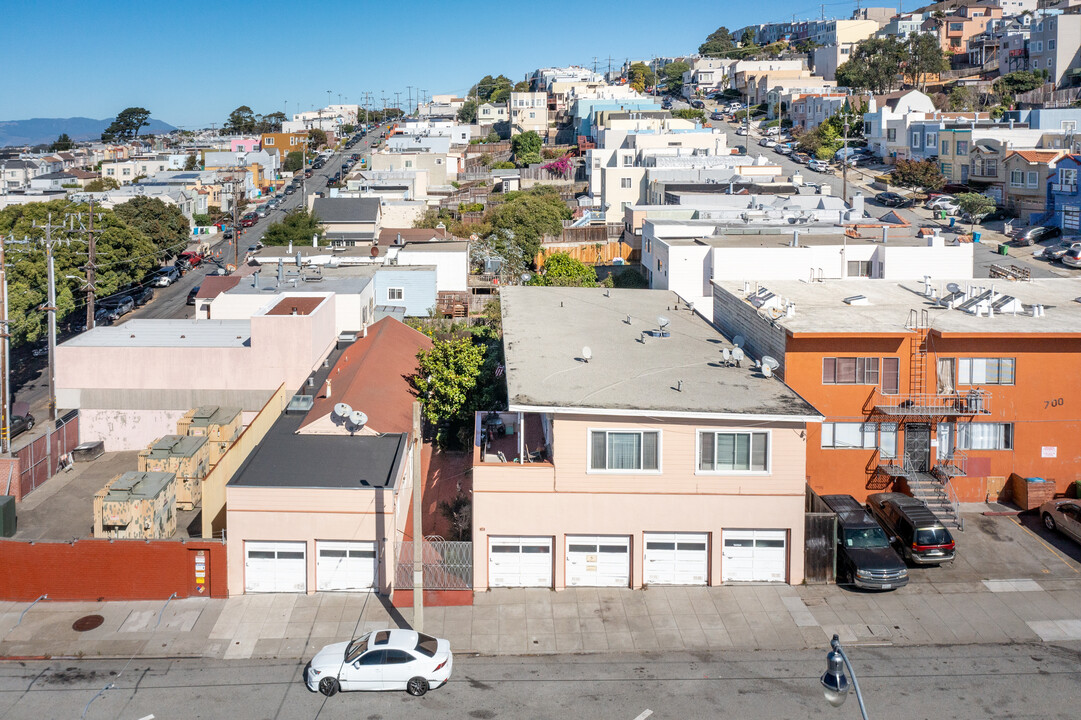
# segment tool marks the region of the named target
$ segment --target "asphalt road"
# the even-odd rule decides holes
[[[13,359],[23,361],[19,378],[13,381],[14,400],[30,403],[30,413],[38,420],[35,428],[13,440],[13,447],[20,447],[47,430],[48,414],[48,381],[46,358],[22,358],[26,353],[13,354]],[[187,297],[192,288],[198,286],[207,275],[218,266],[213,263],[205,263],[186,274],[177,282],[165,288],[155,288],[155,296],[150,303],[123,317],[115,324],[122,324],[134,318],[163,319],[180,319],[193,317],[194,309],[186,304]],[[313,177],[307,179],[303,190],[285,196],[280,205],[250,228],[244,229],[239,238],[239,257],[242,263],[248,247],[260,240],[270,224],[281,220],[287,212],[301,206],[305,198],[314,193],[326,191],[328,177],[340,170],[344,159],[342,152],[335,152],[320,170],[313,171]],[[219,253],[223,264],[231,263],[236,251],[233,240],[219,240],[211,246],[212,254]],[[373,136],[376,140],[385,126],[379,126],[343,155],[355,153],[367,156],[370,151]],[[58,344],[75,335],[58,329]],[[252,202],[252,209],[260,203]]]
[[[855,693],[837,710],[825,702],[819,682],[828,648],[825,642],[821,651],[574,655],[522,657],[456,657],[452,682],[417,699],[402,693],[345,693],[329,698],[309,692],[301,682],[303,663],[264,661],[157,660],[153,661],[85,660],[0,663],[0,718],[79,718],[90,701],[86,719],[237,718],[338,718],[382,720],[425,717],[445,719],[492,720],[497,718],[631,720],[650,718],[858,718]],[[870,717],[915,719],[1076,718],[1081,672],[1077,642],[1070,647],[1038,644],[906,648],[857,646],[847,647]],[[95,699],[96,693],[112,682],[116,686]]]

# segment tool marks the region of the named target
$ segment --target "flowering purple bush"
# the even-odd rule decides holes
[[[568,157],[563,157],[559,159],[542,166],[542,168],[551,174],[566,177],[570,175],[572,170],[572,164]]]

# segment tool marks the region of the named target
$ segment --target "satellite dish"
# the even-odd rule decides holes
[[[737,347],[732,352],[732,359],[738,364],[744,360],[745,356],[744,352],[741,348]]]
[[[778,368],[780,363],[776,359],[771,356],[766,355],[761,358],[761,362],[763,367],[767,368],[771,371]]]
[[[961,291],[961,287],[956,283],[952,282],[947,284],[947,290],[951,293],[957,293]]]
[[[367,415],[361,411],[354,411],[350,413],[349,418],[350,423],[355,426],[356,429],[362,429],[366,424],[368,420]]]
[[[351,407],[347,404],[343,402],[339,402],[334,407],[334,414],[339,417],[343,418],[347,417],[354,412]]]
[[[723,359],[726,364],[731,361],[731,353],[728,348],[724,348],[721,353]]]
[[[663,330],[670,324],[670,319],[664,316],[658,316],[657,321],[659,328]]]
[[[592,358],[592,354],[590,346],[584,346],[582,349],[582,358],[587,362]]]
[[[770,365],[763,363],[761,370],[763,375],[767,378],[771,378],[773,374],[773,371]]]
[[[744,336],[740,335],[736,335],[733,339],[733,344],[737,348],[741,348],[745,342]]]

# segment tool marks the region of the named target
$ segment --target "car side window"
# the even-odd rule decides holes
[[[1081,509],[1073,505],[1067,505],[1062,508],[1062,514],[1068,518],[1075,521],[1081,520]]]
[[[384,658],[386,651],[382,650],[373,650],[360,657],[356,664],[360,666],[366,666],[379,665],[384,663]]]
[[[386,657],[384,663],[389,665],[398,664],[403,664],[411,662],[414,658],[405,651],[394,649],[385,651]]]

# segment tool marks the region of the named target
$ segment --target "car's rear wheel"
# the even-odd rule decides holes
[[[1049,530],[1052,531],[1056,530],[1056,523],[1053,517],[1048,513],[1044,513],[1042,517],[1044,526]]]
[[[406,689],[409,694],[416,697],[422,696],[429,690],[429,684],[425,678],[417,676],[408,681]]]
[[[320,680],[319,689],[322,694],[328,697],[335,695],[339,690],[339,684],[336,678],[327,677]]]

